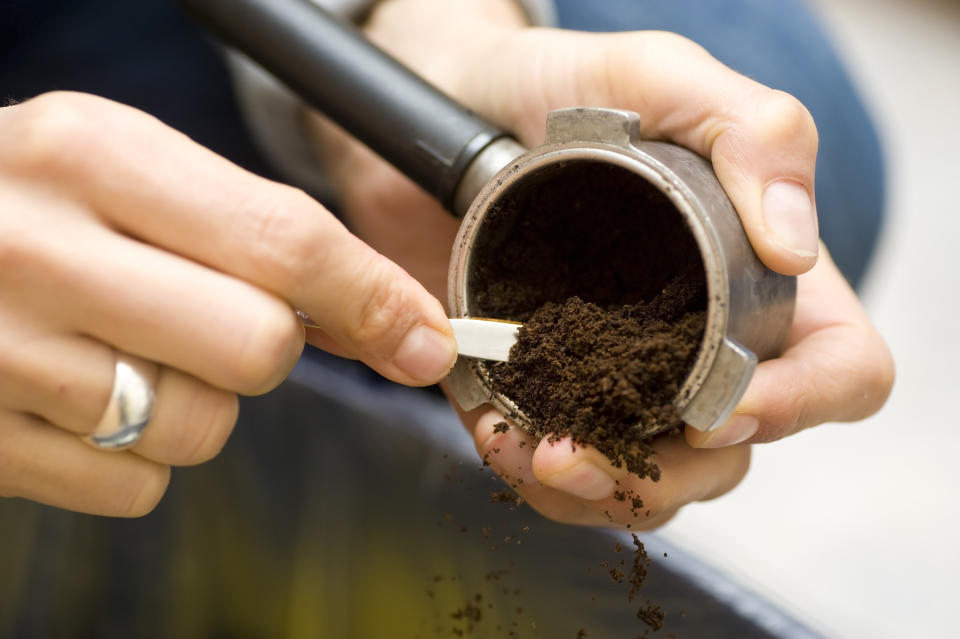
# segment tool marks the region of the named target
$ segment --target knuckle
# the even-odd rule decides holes
[[[687,37],[674,32],[666,31],[650,31],[631,34],[636,38],[651,48],[651,53],[657,52],[662,57],[664,51],[670,51],[676,53],[688,54],[692,53],[709,55],[704,47],[693,40]]]
[[[213,459],[220,453],[229,438],[237,419],[239,407],[237,395],[204,385],[200,385],[190,403],[192,410],[184,419],[180,437],[170,454],[170,463],[182,466],[196,465]]]
[[[241,228],[243,245],[249,247],[257,268],[276,289],[285,293],[297,291],[302,284],[302,277],[320,249],[314,226],[318,218],[316,202],[302,190],[284,185],[273,185],[260,204],[252,209],[243,219],[245,223]]]
[[[724,472],[719,474],[717,484],[704,496],[697,501],[706,501],[717,498],[728,493],[741,483],[748,473],[751,464],[752,454],[751,447],[746,445],[729,447],[725,451],[725,463],[723,467]]]
[[[270,304],[266,304],[254,326],[239,361],[236,371],[238,378],[234,388],[244,394],[256,395],[271,390],[289,373],[304,344],[304,334],[301,322],[291,308],[278,299],[272,298]]]
[[[769,414],[762,427],[762,433],[756,437],[755,441],[771,442],[780,440],[813,425],[817,421],[812,414],[811,407],[817,400],[799,388],[784,394],[781,405]]]
[[[896,369],[892,354],[889,348],[879,335],[875,335],[868,347],[873,354],[874,361],[868,368],[868,372],[863,384],[863,413],[857,417],[864,418],[874,414],[885,404],[893,389],[896,377]]]
[[[369,286],[359,301],[355,319],[346,329],[348,338],[366,350],[384,358],[390,358],[411,324],[415,321],[405,287],[386,258],[377,258],[368,272]]]
[[[99,133],[93,119],[89,116],[94,98],[69,92],[53,92],[36,97],[17,107],[18,115],[10,123],[8,140],[16,140],[16,144],[3,144],[1,155],[4,165],[29,174],[46,173],[53,171],[67,171],[82,165],[89,157],[90,150],[96,146]]]
[[[809,111],[798,99],[787,93],[776,90],[767,90],[764,98],[759,101],[754,121],[759,139],[769,145],[781,145],[786,142],[799,145],[803,151],[809,154],[815,154],[818,146],[818,134],[815,122]]]

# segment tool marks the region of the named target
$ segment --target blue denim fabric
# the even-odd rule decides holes
[[[821,138],[816,179],[816,193],[821,235],[841,270],[854,285],[861,282],[881,228],[885,201],[884,163],[881,145],[870,117],[849,76],[819,22],[805,3],[797,0],[556,0],[561,26],[590,31],[616,31],[640,29],[664,30],[679,33],[699,43],[726,65],[769,86],[790,93],[802,101],[813,114]]]

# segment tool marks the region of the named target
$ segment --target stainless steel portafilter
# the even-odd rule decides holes
[[[511,221],[503,222],[503,211],[512,211],[519,224],[528,213],[518,203],[536,201],[536,193],[564,185],[601,165],[628,181],[631,193],[665,203],[663,209],[687,235],[683,244],[698,252],[706,289],[706,327],[699,353],[674,402],[683,421],[705,431],[724,423],[742,397],[758,361],[778,355],[784,345],[793,316],[797,280],[766,269],[752,249],[737,215],[708,162],[678,145],[640,140],[637,114],[602,108],[566,108],[548,114],[545,144],[528,151],[511,136],[450,99],[364,38],[356,28],[305,0],[179,0],[186,9],[227,44],[243,52],[288,85],[309,104],[332,119],[439,200],[453,215],[464,218],[453,249],[449,272],[448,307],[452,317],[471,317],[483,311],[477,274],[511,241]],[[465,410],[490,402],[523,426],[530,423],[508,395],[495,389],[486,363],[461,356],[447,381],[451,392]],[[666,240],[659,249],[669,254],[673,245]]]

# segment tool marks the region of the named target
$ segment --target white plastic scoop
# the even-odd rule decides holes
[[[467,356],[496,361],[507,361],[511,347],[516,343],[520,323],[501,320],[478,318],[458,318],[450,320],[458,347],[458,354]]]
[[[458,347],[458,354],[466,356],[495,361],[508,361],[510,349],[516,341],[520,323],[504,320],[481,318],[458,318],[449,320],[453,328]],[[304,311],[296,310],[305,327],[320,328]]]

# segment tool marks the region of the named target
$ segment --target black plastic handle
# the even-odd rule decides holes
[[[355,27],[306,0],[179,0],[181,5],[213,34],[260,64],[308,102],[356,137],[451,209],[455,190],[468,165],[486,145],[507,134],[458,104],[367,40]]]

